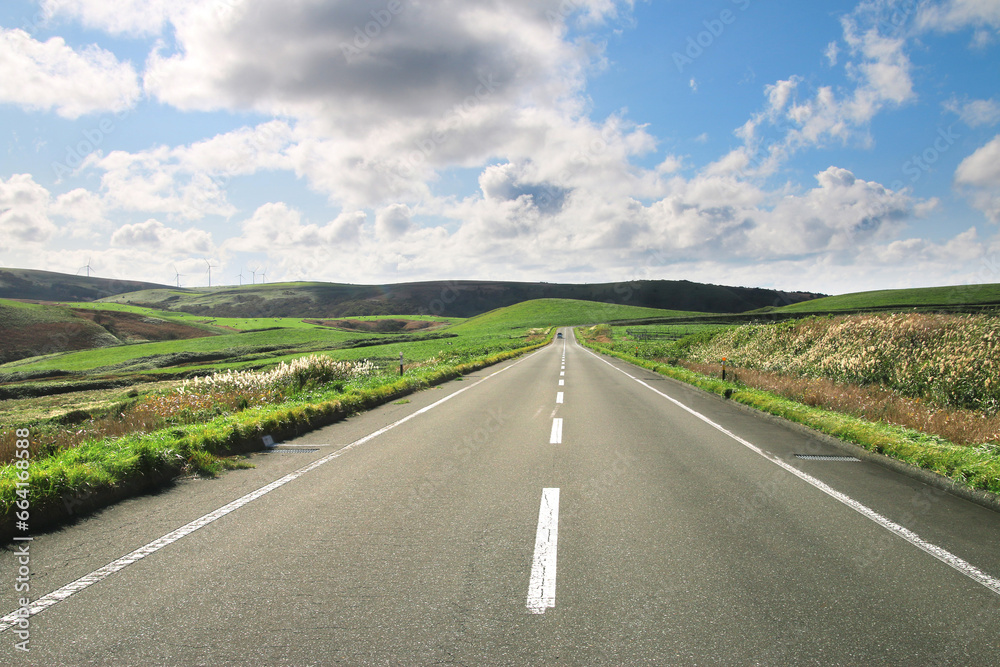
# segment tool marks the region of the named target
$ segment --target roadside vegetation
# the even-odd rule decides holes
[[[948,476],[972,487],[1000,494],[1000,318],[994,315],[890,314],[815,317],[779,323],[708,327],[678,340],[650,340],[641,335],[643,328],[599,326],[580,330],[581,338],[594,348],[721,394],[728,392],[734,400],[783,416],[868,448]],[[726,381],[721,379],[725,359]]]
[[[525,353],[552,340],[554,322],[595,320],[610,316],[632,317],[637,310],[604,304],[554,300],[543,306],[528,302],[466,321],[451,319],[448,327],[429,332],[394,326],[391,332],[358,332],[294,319],[224,323],[244,331],[188,340],[137,344],[37,357],[0,365],[0,477],[0,503],[7,518],[16,498],[15,429],[30,431],[32,508],[59,514],[62,506],[81,512],[80,497],[100,506],[122,495],[185,474],[215,475],[224,468],[246,465],[232,455],[262,448],[262,436],[269,435],[279,441],[337,421],[355,412],[400,399],[410,393]],[[356,318],[377,323],[380,318]],[[398,372],[402,352],[403,376]]]

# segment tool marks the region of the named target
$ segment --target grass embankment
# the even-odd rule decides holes
[[[260,449],[262,436],[271,435],[277,442],[329,424],[357,412],[362,411],[524,353],[548,343],[549,337],[535,344],[480,357],[458,364],[436,364],[412,370],[403,378],[392,379],[384,375],[364,376],[350,388],[342,382],[318,383],[297,378],[297,387],[281,402],[227,412],[203,422],[88,441],[31,462],[26,468],[31,500],[32,526],[36,529],[70,515],[108,504],[123,496],[188,472],[212,475],[233,464],[219,457],[238,452]],[[13,464],[0,468],[0,508],[4,517],[4,536],[12,535],[19,468]],[[188,385],[186,392],[176,392],[217,403],[215,391]],[[257,396],[268,391],[267,383],[245,387],[246,393]],[[223,384],[221,394],[231,396],[239,393],[235,386]]]
[[[989,424],[997,424],[995,384],[976,380],[980,365],[997,364],[999,337],[989,336],[1000,324],[995,318],[965,318],[938,315],[937,326],[922,326],[921,315],[868,317],[826,318],[795,323],[717,328],[671,343],[625,341],[624,332],[601,326],[580,332],[583,342],[594,349],[717,394],[729,394],[733,400],[804,425],[868,449],[945,476],[968,487],[1000,494],[1000,432]],[[952,424],[956,415],[966,415],[982,435],[960,445],[940,435],[888,421],[879,396],[909,401],[908,407],[922,404],[941,421]],[[753,385],[758,373],[781,377],[776,389],[787,393],[796,400]],[[905,366],[915,377],[897,376],[897,387],[887,386],[880,381],[894,376],[879,359],[892,359],[890,366]],[[785,370],[786,375],[748,368],[754,361],[761,366]],[[902,396],[903,388],[923,392],[924,399]],[[836,404],[852,391],[858,392],[858,402]],[[729,366],[726,382],[719,378],[723,356]],[[875,410],[874,417],[864,418],[866,403]],[[810,368],[816,377],[802,377],[804,368]],[[821,373],[824,368],[839,381]],[[896,414],[915,412],[907,408]]]

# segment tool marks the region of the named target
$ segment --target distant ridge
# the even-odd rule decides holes
[[[645,280],[616,283],[572,284],[489,281],[439,281],[376,285],[355,285],[317,282],[263,284],[223,287],[178,289],[170,286],[132,281],[120,281],[18,269],[0,269],[0,298],[52,301],[110,301],[216,317],[343,317],[373,315],[404,315],[427,314],[439,316],[468,317],[534,299],[572,299],[661,309],[718,313],[738,313],[761,308],[788,305],[824,296],[805,292],[786,292],[760,288],[718,286],[684,281]]]
[[[471,317],[485,312],[535,299],[569,299],[662,309],[716,313],[737,313],[769,306],[781,306],[819,297],[815,294],[782,292],[757,288],[715,286],[683,281],[642,281],[583,285],[485,281],[441,281],[387,285],[348,285],[328,283],[291,283],[194,290],[153,290],[119,295],[104,300],[215,317],[352,317],[370,315],[427,315],[457,317]]]
[[[118,280],[83,276],[36,270],[5,268],[0,268],[0,298],[17,299],[32,299],[52,301],[91,301],[128,292],[168,287],[168,286],[138,281]]]

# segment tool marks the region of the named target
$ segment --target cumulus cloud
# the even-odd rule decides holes
[[[0,69],[4,74],[0,81],[0,102],[12,103],[28,109],[53,110],[62,117],[73,119],[88,113],[103,111],[120,111],[133,105],[140,95],[137,73],[130,63],[119,62],[113,53],[94,46],[78,51],[68,46],[62,38],[54,37],[41,43],[21,29],[7,30],[0,27]]]
[[[48,215],[51,198],[48,191],[33,180],[30,174],[15,174],[5,181],[0,177],[0,249],[5,251],[26,249],[48,241],[56,234],[57,228]]]
[[[140,249],[174,255],[206,254],[213,250],[213,243],[211,235],[203,230],[191,228],[183,230],[170,227],[153,218],[144,222],[125,225],[116,230],[111,237],[111,246]]]
[[[167,26],[170,20],[198,4],[200,0],[116,0],[110,3],[105,0],[42,0],[43,15],[51,20],[68,19],[78,21],[87,27],[118,35],[142,36],[157,35]],[[238,0],[212,0],[216,12],[224,12],[231,8]]]
[[[102,199],[98,194],[83,188],[77,188],[57,196],[50,209],[52,214],[64,218],[67,222],[65,228],[72,237],[92,238],[100,231],[107,227],[109,223],[106,217],[106,208]]]
[[[344,1],[317,3],[310,0],[259,0],[237,4],[226,14],[192,7],[171,17],[176,48],[164,45],[148,57],[144,81],[147,93],[180,109],[252,111],[295,119],[296,144],[288,150],[297,174],[347,208],[415,202],[429,197],[428,183],[440,169],[456,166],[475,167],[498,155],[514,161],[547,144],[583,138],[594,129],[582,116],[587,104],[581,94],[588,69],[601,60],[600,47],[566,38],[566,24],[575,19],[587,24],[610,19],[632,3],[597,0],[569,3],[551,0],[409,2],[382,6]],[[639,140],[642,132],[631,131],[631,140]]]
[[[258,171],[293,168],[293,162],[288,152],[292,139],[292,129],[283,121],[271,121],[254,127],[245,127],[186,146],[171,147],[163,146],[139,152],[113,151],[107,155],[95,153],[87,157],[82,168],[102,171],[101,184],[105,203],[108,207],[126,210],[169,214],[188,220],[195,220],[214,215],[229,216],[237,211],[228,201],[225,191],[232,177],[252,174]]]
[[[968,194],[973,205],[980,210],[993,222],[1000,222],[1000,134],[965,159],[959,164],[955,174],[955,183]]]
[[[269,202],[257,208],[251,217],[240,223],[240,235],[229,239],[222,245],[227,252],[255,252],[268,253],[276,257],[286,256],[293,263],[293,254],[327,253],[335,249],[353,251],[360,237],[361,231],[367,220],[367,215],[362,211],[343,212],[333,220],[323,225],[305,223],[301,212],[283,202]]]
[[[239,109],[330,118],[333,123],[368,124],[382,116],[436,117],[485,86],[493,85],[496,96],[509,99],[532,94],[538,101],[555,99],[581,84],[580,53],[553,29],[545,11],[558,9],[559,2],[519,0],[501,3],[448,0],[432,3],[399,2],[395,12],[363,3],[343,1],[318,3],[307,0],[260,0],[236,5],[231,13],[217,13],[210,7],[184,12],[173,19],[179,51],[154,53],[147,64],[146,87],[161,100],[184,109]]]

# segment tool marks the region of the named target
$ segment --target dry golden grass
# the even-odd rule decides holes
[[[835,382],[829,379],[798,377],[745,368],[727,368],[727,378],[752,388],[770,392],[804,404],[854,415],[873,421],[895,424],[939,436],[959,445],[979,445],[987,443],[1000,443],[1000,415],[988,415],[970,410],[941,407],[920,399],[908,398],[883,387],[874,385],[864,386]],[[701,374],[717,377],[721,376],[721,365],[683,361],[678,364]]]
[[[707,341],[693,345],[684,356],[691,361],[711,363],[727,358],[736,366],[794,377],[826,378],[851,385],[888,387],[901,395],[933,402],[943,407],[967,409],[988,414],[1000,414],[1000,317],[993,315],[970,315],[895,313],[807,319],[774,324],[745,325],[724,331]]]

